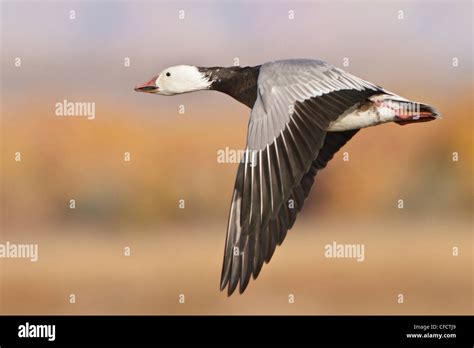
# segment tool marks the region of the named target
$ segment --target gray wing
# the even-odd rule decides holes
[[[319,61],[305,60],[292,60],[267,63],[261,67],[258,82],[258,95],[250,116],[245,160],[239,165],[231,204],[221,279],[221,290],[228,286],[228,295],[232,294],[238,284],[240,293],[244,291],[252,274],[254,279],[258,276],[264,261],[269,262],[277,245],[282,243],[303,205],[304,200],[308,195],[318,169],[324,168],[335,152],[358,131],[326,133],[329,123],[349,109],[356,106],[371,96],[381,92],[378,87],[329,65]]]

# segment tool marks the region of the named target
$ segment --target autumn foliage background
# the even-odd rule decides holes
[[[473,118],[472,49],[472,2],[303,2],[299,3],[239,2],[26,2],[1,2],[1,242],[39,243],[39,261],[0,259],[0,314],[453,314],[473,313],[472,262],[472,122]],[[218,92],[201,92],[168,98],[135,93],[132,88],[170,65],[231,66],[236,56],[242,66],[260,64],[269,60],[304,57],[322,59],[403,96],[437,106],[444,119],[402,127],[392,124],[363,130],[318,174],[312,193],[292,230],[256,282],[252,282],[244,295],[229,298],[218,290],[229,204],[237,165],[217,163],[217,150],[226,148],[244,149],[249,109]],[[63,100],[96,102],[96,120],[78,117],[55,117],[54,104]],[[332,243],[365,243],[365,261],[324,258],[324,245]],[[178,303],[178,294],[186,294],[186,304]],[[131,162],[123,162],[124,152],[131,152]],[[76,199],[77,208],[69,209],[69,199]],[[76,304],[68,303],[69,294],[76,294]],[[14,162],[14,153],[20,151],[22,162]],[[131,257],[122,254],[125,246],[131,247]],[[178,20],[178,11],[185,9],[185,20]],[[397,209],[397,200],[404,199],[404,209]],[[295,295],[295,304],[288,304],[288,294]],[[21,67],[14,67],[15,57],[21,57]],[[399,294],[404,293],[405,303],[397,304]],[[454,246],[459,247],[459,257],[451,255]],[[288,10],[295,12],[295,20],[288,20]],[[185,199],[185,209],[179,209],[178,200]],[[342,161],[343,151],[348,152],[350,161]],[[131,67],[124,67],[124,58],[130,58]],[[76,12],[75,20],[69,19],[70,9]],[[185,106],[185,114],[178,113],[180,104]],[[350,66],[341,66],[346,56]]]

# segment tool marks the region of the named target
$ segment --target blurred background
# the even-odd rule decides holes
[[[268,2],[166,1],[1,2],[1,243],[38,243],[40,260],[0,259],[0,314],[473,314],[472,251],[472,155],[473,88],[472,52],[473,10],[471,1],[414,1]],[[134,93],[133,88],[171,65],[232,66],[237,57],[242,67],[285,58],[319,58],[412,100],[420,101],[436,106],[444,118],[433,122],[400,126],[392,124],[362,130],[321,172],[299,219],[256,282],[252,281],[244,295],[227,296],[218,290],[229,207],[237,163],[217,163],[217,151],[227,148],[238,150],[245,147],[249,109],[221,93],[205,92],[165,97]],[[365,244],[365,261],[324,258],[324,245],[333,243]],[[64,101],[96,103],[96,118],[55,116],[55,103]],[[69,209],[69,199],[76,199],[76,209]],[[404,294],[404,304],[397,304],[397,294]],[[69,303],[69,294],[76,294],[76,304]],[[404,199],[404,209],[397,209],[398,199]],[[343,161],[342,152],[349,152],[350,161]],[[178,295],[185,294],[185,304],[179,304]],[[132,160],[124,162],[124,152],[129,152]],[[288,304],[288,294],[293,294],[296,302]],[[131,247],[131,256],[124,256],[125,247]],[[452,256],[453,247],[459,247],[459,256]],[[15,152],[21,152],[21,162],[15,161]],[[179,200],[185,200],[185,209],[180,209]]]

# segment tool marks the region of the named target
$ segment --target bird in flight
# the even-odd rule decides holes
[[[293,225],[311,189],[316,173],[324,168],[336,152],[362,128],[390,122],[402,125],[433,120],[440,116],[432,106],[408,100],[322,61],[306,59],[292,59],[271,62],[252,67],[201,67],[182,65],[169,67],[142,85],[135,87],[135,91],[168,96],[202,90],[213,90],[222,92],[251,108],[244,160],[239,163],[230,209],[220,286],[221,290],[227,288],[229,297],[239,285],[240,294],[246,289],[251,277],[256,279],[264,263],[269,263],[277,245],[281,245],[288,231]]]

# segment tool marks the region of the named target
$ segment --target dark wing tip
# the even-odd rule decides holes
[[[220,291],[224,291],[227,286],[227,296],[229,297],[234,293],[237,288],[237,285],[239,285],[238,290],[239,294],[243,294],[249,284],[250,276],[246,281],[244,281],[237,279],[237,281],[230,283],[228,280],[221,282],[220,287]]]
[[[241,279],[240,283],[239,284],[239,294],[242,294],[244,292],[248,285],[251,277],[251,273],[250,273],[244,278],[246,279]]]
[[[263,259],[262,262],[259,262],[256,267],[257,268],[254,268],[252,275],[252,277],[254,280],[257,279],[258,276],[262,268],[263,264]]]
[[[226,277],[227,278],[223,278],[225,277],[221,278],[220,289],[220,291],[223,291],[226,287],[228,282],[228,278]]]
[[[220,290],[220,291],[224,291],[226,288],[227,286],[227,296],[229,297],[232,295],[236,288],[236,284],[232,286],[231,282],[229,281],[229,277],[228,277],[221,279]]]
[[[242,283],[241,281],[239,288],[239,294],[243,294],[243,293],[247,287],[249,282],[245,283]]]
[[[237,287],[238,281],[233,283],[231,281],[228,285],[227,296],[230,297],[234,292]]]

